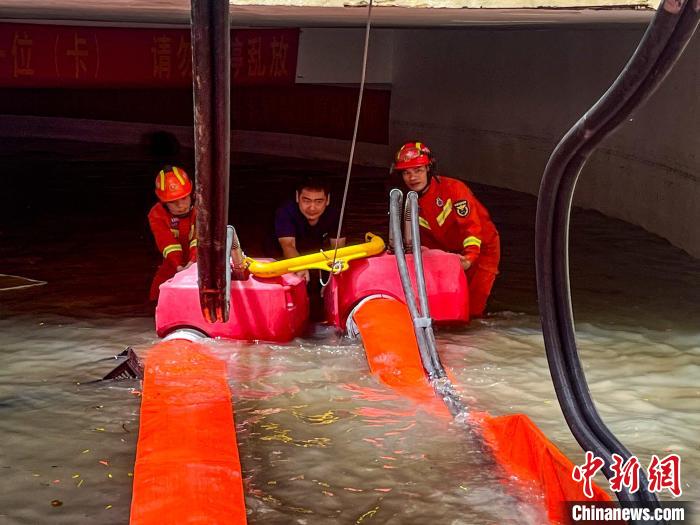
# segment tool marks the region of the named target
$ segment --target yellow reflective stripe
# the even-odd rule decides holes
[[[175,238],[179,238],[179,231],[180,230],[171,228],[170,230],[172,234],[173,234]]]
[[[176,167],[172,167],[172,170],[175,175],[182,186],[183,184],[184,186],[185,182],[184,177],[181,175],[180,170]]]
[[[479,238],[472,236],[468,236],[463,242],[463,247],[471,246],[475,246],[480,247],[482,242]]]
[[[160,184],[159,184],[161,192],[165,190],[165,174],[163,170],[162,169],[159,173],[159,178]]]
[[[449,198],[443,208],[442,212],[437,216],[436,220],[439,226],[442,226],[452,210],[452,202]]]
[[[165,258],[171,253],[177,251],[182,251],[182,248],[180,244],[173,244],[166,246],[163,250],[163,257]]]
[[[429,230],[431,229],[429,224],[427,220],[422,217],[419,217],[419,225]]]
[[[189,239],[191,239],[194,237],[195,231],[195,224],[193,223],[190,228],[189,235]]]
[[[197,246],[197,239],[195,238],[190,241],[189,246],[191,248]]]

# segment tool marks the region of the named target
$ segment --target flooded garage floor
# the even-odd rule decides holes
[[[139,409],[138,382],[92,383],[114,365],[112,357],[129,345],[144,352],[156,339],[147,291],[158,258],[144,217],[153,202],[151,186],[158,162],[139,149],[66,143],[58,155],[35,143],[1,154],[8,187],[0,227],[0,273],[46,282],[42,285],[0,291],[0,520],[0,524],[128,523]],[[501,482],[501,474],[457,426],[441,421],[389,391],[369,375],[362,347],[319,326],[314,333],[285,345],[215,342],[211,345],[229,364],[250,523],[418,523],[429,521],[443,524],[542,523],[537,498],[516,497]],[[683,501],[700,498],[700,412],[700,262],[640,228],[589,211],[575,210],[572,220],[571,265],[573,299],[580,349],[592,392],[605,421],[646,467],[652,454],[678,453],[682,458]],[[575,461],[583,457],[562,418],[549,377],[537,310],[534,276],[534,196],[473,184],[501,232],[503,259],[488,317],[465,327],[440,330],[438,340],[441,357],[474,406],[498,414],[525,412]],[[343,165],[265,157],[235,156],[231,187],[231,216],[247,252],[254,255],[270,226],[275,205],[289,194],[296,178],[310,171],[326,173],[342,189]],[[386,236],[385,170],[357,169],[351,184],[346,232],[355,241],[367,230]],[[0,288],[13,288],[19,281],[0,275]],[[191,170],[191,158],[178,161]]]

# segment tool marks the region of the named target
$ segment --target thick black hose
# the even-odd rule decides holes
[[[555,244],[554,253],[563,253],[567,246],[566,233],[560,230],[567,222],[570,214],[571,200],[580,171],[589,153],[613,130],[631,114],[633,110],[649,98],[671,69],[689,42],[698,25],[698,0],[687,3],[669,40],[637,89],[627,96],[627,100],[618,111],[605,122],[597,133],[589,138],[581,152],[569,164],[563,178],[557,200],[555,216]],[[584,409],[583,413],[588,423],[607,447],[629,460],[631,453],[624,447],[601,420],[596,410],[590,395],[580,361],[575,350],[575,333],[572,319],[561,315],[563,323],[562,331],[565,342],[564,346],[566,359],[571,371],[572,376],[576,378],[574,382],[575,394]],[[555,264],[554,274],[559,292],[564,300],[560,307],[571,311],[567,259],[559,259]],[[656,496],[644,489],[640,494],[640,498],[655,505],[658,501]],[[645,489],[648,485],[645,474],[640,472],[640,485]]]
[[[603,457],[609,465],[612,451],[626,458],[631,455],[602,422],[591,398],[576,348],[568,274],[568,230],[572,197],[580,170],[595,146],[647,98],[660,83],[682,52],[698,24],[698,0],[692,0],[679,8],[676,2],[667,2],[662,5],[632,58],[611,88],[579,121],[567,134],[554,151],[543,176],[538,203],[536,227],[536,254],[538,291],[546,349],[555,388],[566,419],[575,437],[584,449],[591,450]],[[637,496],[624,492],[618,494],[619,499],[631,501],[640,500],[657,505],[659,500],[644,489]],[[646,482],[642,480],[641,486],[646,490]]]

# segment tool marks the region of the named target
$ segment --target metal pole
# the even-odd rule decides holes
[[[226,252],[226,228],[228,220],[228,202],[230,159],[230,20],[228,0],[192,0],[191,18],[194,103],[195,156],[198,251],[198,269],[201,310],[208,322],[227,321],[229,316],[229,297],[226,293],[226,268],[229,256]]]

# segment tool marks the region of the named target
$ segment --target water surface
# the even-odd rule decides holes
[[[155,340],[151,306],[145,300],[157,258],[145,223],[155,163],[137,151],[85,151],[76,144],[62,156],[38,151],[5,157],[5,165],[16,175],[0,233],[0,273],[47,281],[46,285],[0,292],[0,524],[127,523],[138,425],[139,382],[91,383],[114,366],[113,356],[130,344],[143,354]],[[211,346],[229,365],[250,523],[438,523],[452,524],[543,523],[537,495],[514,490],[468,430],[395,395],[370,376],[361,346],[321,326],[314,333],[285,345],[212,342]],[[681,454],[684,501],[700,498],[700,326],[700,263],[669,243],[637,227],[589,211],[575,210],[572,220],[571,275],[579,347],[594,398],[606,423],[646,466],[651,455]],[[491,211],[503,241],[503,260],[488,317],[466,326],[438,331],[440,355],[473,406],[495,414],[526,412],[567,455],[578,463],[583,456],[563,420],[549,376],[537,310],[534,277],[534,197],[475,184],[474,190]],[[263,220],[287,194],[293,179],[311,169],[333,173],[340,188],[343,166],[257,157],[235,158],[231,215],[247,251],[254,254],[270,222]],[[387,224],[382,170],[357,170],[351,186],[347,219],[348,236],[357,241],[366,229],[385,235]],[[41,191],[29,192],[33,175],[39,177]]]

